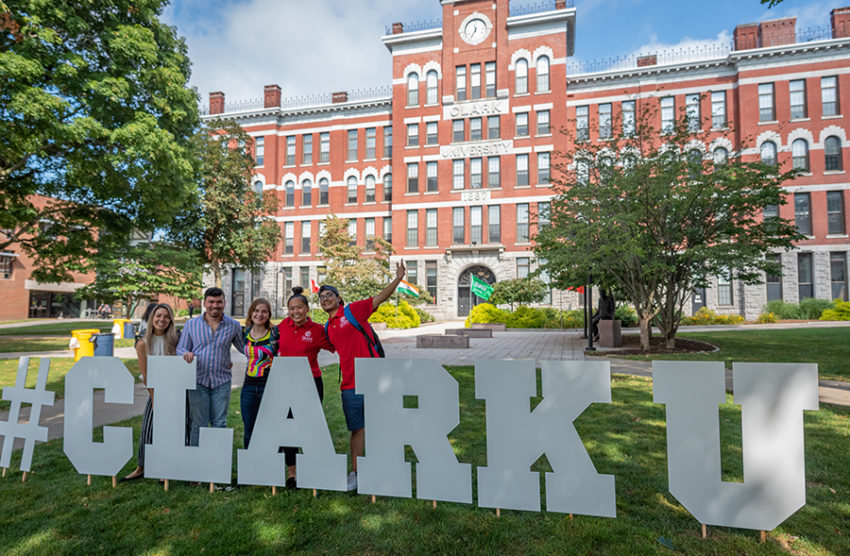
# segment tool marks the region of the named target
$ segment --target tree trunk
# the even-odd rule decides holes
[[[214,277],[214,282],[216,287],[220,288],[222,287],[221,270],[219,263],[217,261],[213,261],[211,265]]]
[[[640,339],[641,351],[650,351],[651,327],[651,316],[639,315]]]
[[[664,332],[665,336],[665,347],[668,349],[675,349],[675,330],[671,327]]]

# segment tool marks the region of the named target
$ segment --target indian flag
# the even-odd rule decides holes
[[[413,297],[419,298],[419,292],[417,288],[405,280],[401,280],[401,281],[397,287],[397,292],[404,293]]]

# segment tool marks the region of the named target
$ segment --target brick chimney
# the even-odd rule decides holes
[[[830,17],[832,32],[832,38],[843,38],[850,37],[850,7],[834,8],[830,13]]]
[[[276,84],[264,86],[264,108],[278,108],[281,104],[281,87]]]
[[[657,55],[654,54],[650,55],[646,55],[638,57],[637,62],[637,67],[644,67],[657,65]]]
[[[566,7],[566,0],[556,0],[555,5],[555,9],[558,10],[565,9]]]
[[[332,93],[332,103],[336,104],[337,103],[343,103],[348,101],[348,95],[346,91],[342,91],[340,92],[336,92]]]
[[[403,23],[399,22],[396,22],[392,24],[392,34],[399,34],[403,33]]]
[[[225,107],[225,94],[222,92],[211,92],[209,95],[209,114],[220,114],[224,113]]]
[[[749,23],[736,26],[733,34],[734,38],[734,50],[744,50],[756,48],[758,47],[758,39],[759,25],[755,23]]]
[[[760,47],[769,47],[796,43],[796,17],[786,18],[764,21],[759,24],[759,39]]]

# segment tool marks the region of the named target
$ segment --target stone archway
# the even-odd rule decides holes
[[[461,273],[458,279],[457,311],[458,317],[466,317],[472,308],[480,303],[484,302],[481,298],[471,293],[472,276],[474,275],[491,285],[496,284],[496,277],[494,272],[487,267],[482,265],[474,265],[469,267]]]

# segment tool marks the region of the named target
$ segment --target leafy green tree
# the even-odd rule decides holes
[[[165,242],[153,242],[134,245],[125,245],[113,250],[99,254],[95,259],[96,280],[77,291],[76,295],[81,298],[94,297],[111,303],[122,301],[125,317],[130,317],[141,300],[164,295],[182,299],[191,299],[199,296],[202,288],[202,275],[203,267],[197,253]]]
[[[33,277],[43,281],[71,280],[71,271],[90,269],[88,259],[100,249],[126,241],[134,228],[147,232],[169,223],[182,206],[194,202],[195,186],[191,138],[198,124],[197,93],[186,86],[191,72],[185,44],[173,28],[159,22],[165,0],[92,2],[25,0],[0,0],[0,252],[16,244],[35,258]]]
[[[239,125],[228,121],[210,121],[205,124],[195,136],[195,149],[200,162],[200,180],[201,202],[198,206],[190,205],[175,221],[170,234],[188,247],[194,248],[212,272],[216,286],[221,287],[222,266],[231,265],[256,271],[271,257],[280,237],[279,226],[270,218],[278,208],[277,197],[256,191],[251,183],[255,164],[249,148],[253,141]]]
[[[356,244],[348,233],[348,220],[332,214],[324,220],[324,230],[319,240],[318,248],[324,259],[326,270],[325,283],[335,286],[344,299],[351,301],[371,297],[380,292],[391,278],[389,263],[389,257],[392,253],[392,246],[381,237],[367,238],[374,243],[374,256],[363,256],[363,249]]]
[[[575,149],[556,166],[556,196],[551,205],[549,226],[537,234],[535,250],[555,284],[562,288],[584,284],[590,272],[594,283],[619,290],[638,312],[642,350],[649,350],[650,324],[656,316],[667,346],[673,347],[684,304],[695,287],[705,287],[712,276],[734,272],[736,277],[746,283],[760,283],[763,270],[776,275],[778,268],[765,256],[777,249],[790,249],[801,237],[792,222],[775,218],[763,219],[764,207],[786,203],[781,185],[797,174],[757,162],[744,162],[737,153],[715,161],[699,149],[719,134],[699,131],[710,126],[696,124],[683,113],[669,129],[659,130],[657,113],[647,109],[638,116],[633,134],[616,136],[609,141],[576,143]]]
[[[494,286],[494,290],[487,302],[497,305],[502,304],[509,304],[512,312],[514,308],[514,304],[522,304],[533,303],[541,301],[545,298],[548,288],[547,284],[541,280],[529,277],[513,279],[498,281]]]

